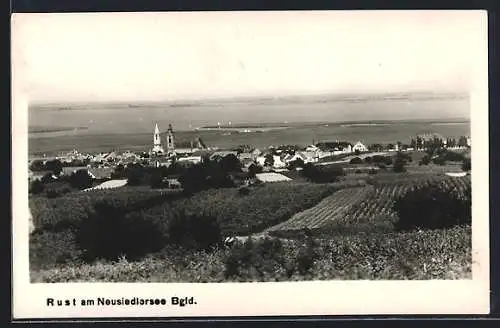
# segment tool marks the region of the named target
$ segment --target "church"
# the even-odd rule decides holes
[[[173,129],[170,123],[167,132],[167,137],[166,150],[163,148],[161,140],[160,131],[157,123],[156,122],[153,137],[153,147],[150,153],[159,156],[165,156],[170,157],[175,156],[175,151],[174,136]]]

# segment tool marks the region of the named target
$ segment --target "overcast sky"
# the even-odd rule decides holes
[[[452,11],[397,11],[387,12],[359,11],[355,12],[274,12],[135,13],[77,14],[22,14],[13,18],[12,36],[14,69],[26,79],[26,85],[31,101],[123,101],[236,96],[243,95],[274,95],[324,93],[407,91],[418,90],[441,91],[467,91],[470,80],[471,64],[478,59],[477,46],[485,21],[480,12]]]

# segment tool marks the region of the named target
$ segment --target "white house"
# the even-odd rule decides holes
[[[266,157],[264,156],[259,156],[256,158],[256,162],[261,166],[264,166],[266,159]]]
[[[363,144],[359,141],[352,147],[352,151],[354,152],[358,151],[359,152],[364,152],[368,151],[368,148]]]
[[[315,152],[320,150],[319,148],[314,145],[309,145],[311,146],[308,146],[305,150],[309,152]]]
[[[181,157],[176,160],[179,162],[189,162],[195,164],[200,163],[201,161],[201,156],[189,156],[187,157]]]
[[[289,163],[299,159],[305,162],[307,158],[306,157],[306,156],[299,152],[297,152],[293,155],[291,155],[289,154],[285,156],[284,161],[287,163]]]
[[[283,161],[282,161],[281,157],[277,155],[273,155],[274,162],[273,165],[274,168],[282,168],[286,167],[286,163]]]

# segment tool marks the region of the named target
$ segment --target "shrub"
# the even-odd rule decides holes
[[[159,250],[165,243],[164,234],[159,223],[154,220],[148,220],[148,217],[141,215],[137,212],[127,213],[125,207],[119,204],[114,204],[112,201],[104,200],[95,204],[93,212],[88,212],[88,218],[80,222],[80,225],[76,232],[76,241],[78,245],[83,251],[83,259],[86,261],[92,261],[98,259],[116,260],[123,255],[132,260],[137,259],[149,253]]]
[[[470,171],[471,169],[471,159],[469,158],[465,158],[462,163],[462,166],[461,167],[463,171]]]
[[[368,172],[371,176],[372,175],[379,173],[378,172],[376,169],[372,168],[370,168]]]
[[[154,189],[163,187],[163,178],[160,171],[156,171],[151,175],[150,180],[150,187]]]
[[[395,224],[396,230],[408,230],[420,228],[425,229],[447,228],[456,225],[471,224],[471,217],[470,186],[463,200],[457,194],[442,189],[434,185],[428,185],[409,192],[395,201],[394,208],[398,215],[398,219]]]
[[[69,182],[72,188],[79,189],[84,189],[92,187],[92,179],[87,170],[83,169],[81,169],[71,174],[69,178]]]
[[[38,179],[33,181],[32,181],[29,192],[35,195],[43,192],[45,187],[43,183],[39,180]]]
[[[202,213],[188,213],[184,211],[179,211],[169,220],[167,229],[168,233],[168,241],[169,243],[183,248],[197,250],[209,250],[221,245],[222,240],[222,236],[220,228],[215,217]]]
[[[271,238],[266,238],[254,241],[250,238],[243,243],[234,245],[224,259],[224,274],[225,278],[238,277],[246,280],[251,279],[260,279],[271,276],[275,276],[277,272],[285,270],[286,264],[284,257],[284,249],[282,243],[279,239]]]
[[[363,162],[363,160],[359,157],[355,157],[351,159],[349,163],[352,164],[362,164]]]
[[[440,156],[437,157],[432,160],[432,161],[434,164],[444,166],[446,163],[446,161],[444,157]]]
[[[34,270],[46,267],[50,267],[58,264],[69,263],[74,263],[79,261],[81,253],[75,242],[75,235],[69,230],[62,232],[56,232],[37,230],[30,235],[29,251],[30,263],[30,270]]]
[[[401,173],[406,171],[405,164],[406,164],[405,161],[399,158],[396,158],[396,159],[393,166],[393,171],[397,173]]]
[[[238,190],[239,195],[245,196],[249,194],[250,193],[250,189],[247,187],[242,187],[238,189]]]
[[[419,160],[419,165],[428,165],[431,161],[431,159],[429,155],[425,155],[425,157],[424,155],[420,161]]]

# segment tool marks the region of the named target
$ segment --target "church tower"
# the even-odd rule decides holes
[[[175,147],[174,138],[173,129],[171,124],[169,124],[169,127],[167,131],[167,153],[171,155],[174,155],[175,153]]]
[[[153,138],[153,147],[152,152],[155,153],[163,153],[164,151],[161,145],[160,130],[159,132],[158,124],[155,124],[155,128]]]

